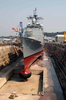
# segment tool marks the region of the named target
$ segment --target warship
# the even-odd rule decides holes
[[[35,8],[33,15],[34,16],[30,16],[26,18],[29,20],[31,20],[31,24],[30,21],[27,26],[22,30],[22,24],[20,28],[21,29],[17,29],[11,28],[14,30],[18,32],[21,32],[22,34],[22,38],[20,35],[21,45],[21,46],[23,49],[24,64],[24,70],[23,70],[19,73],[20,77],[25,78],[27,78],[31,76],[31,73],[29,69],[30,66],[38,57],[43,55],[43,46],[44,42],[43,39],[44,41],[43,37],[44,39],[43,30],[43,25],[38,22],[38,20],[43,20],[43,18],[42,17],[38,17],[38,15],[36,13],[37,9]]]
[[[43,34],[43,25],[38,22],[38,20],[42,19],[40,20],[44,19],[42,17],[38,17],[38,15],[36,13],[36,8],[35,8],[33,16],[26,17],[31,20],[32,20],[32,23],[29,22],[27,26],[24,28],[22,41],[23,43],[23,50],[24,64],[24,71],[22,71],[21,70],[20,75],[22,78],[22,74],[26,74],[27,75],[28,73],[28,77],[31,75],[29,69],[30,66],[38,57],[43,55],[43,43],[44,45],[43,40],[44,40],[43,37],[44,39]]]

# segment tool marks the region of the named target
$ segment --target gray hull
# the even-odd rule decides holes
[[[34,39],[30,38],[23,37],[23,54],[24,58],[26,58],[35,54],[43,50],[43,46],[42,46],[41,42],[38,41]]]

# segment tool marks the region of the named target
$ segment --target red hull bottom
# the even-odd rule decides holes
[[[19,72],[22,74],[27,74],[31,73],[29,70],[30,65],[40,56],[42,56],[43,52],[43,50],[35,54],[24,59],[24,71]]]

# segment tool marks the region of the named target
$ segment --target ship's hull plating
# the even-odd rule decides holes
[[[42,55],[43,51],[43,47],[41,43],[41,42],[31,38],[23,37],[23,52],[24,60],[24,64],[25,68],[31,67],[30,66],[38,57]]]

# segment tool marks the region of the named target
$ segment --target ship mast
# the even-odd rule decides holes
[[[37,13],[37,10],[36,7],[34,11],[33,9],[33,16],[29,15],[31,16],[27,17],[27,18],[32,20],[32,23],[33,25],[37,23],[37,20],[43,20],[43,18],[41,17],[36,17],[39,16],[35,13]]]

